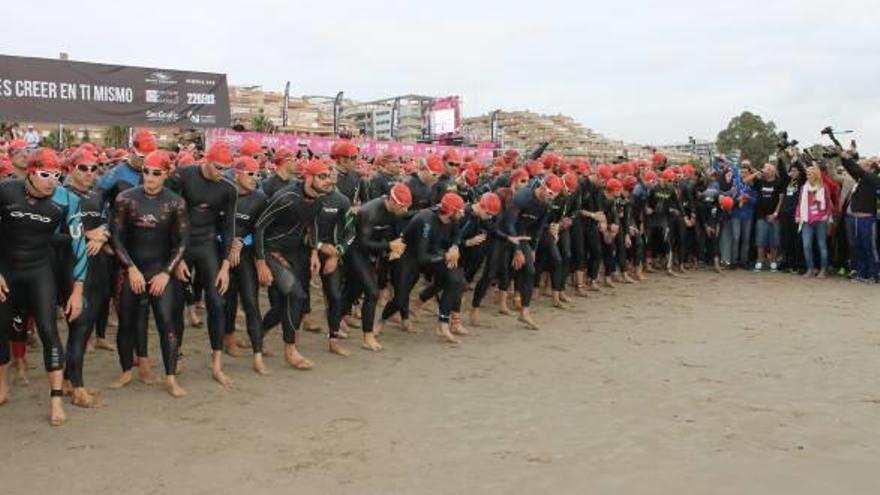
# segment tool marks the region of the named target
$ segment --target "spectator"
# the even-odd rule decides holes
[[[876,281],[878,260],[876,247],[877,197],[877,191],[880,186],[880,178],[874,173],[872,163],[867,160],[858,161],[858,154],[853,150],[842,152],[841,157],[844,168],[856,182],[851,194],[846,217],[847,227],[849,231],[851,260],[856,271],[856,280],[866,283],[872,283]]]
[[[780,232],[779,215],[782,197],[787,181],[787,176],[784,170],[777,170],[782,166],[766,163],[762,170],[744,178],[745,184],[753,184],[757,193],[755,208],[757,261],[754,267],[754,271],[758,272],[762,271],[765,261],[769,263],[769,267],[772,272],[776,272],[778,267],[777,262],[778,249],[780,245]]]
[[[40,139],[40,135],[35,129],[33,125],[28,125],[27,131],[24,136],[24,141],[26,142],[28,150],[31,151],[35,150],[39,145]]]
[[[806,170],[807,181],[800,189],[799,199],[795,214],[795,219],[801,230],[803,249],[807,270],[805,277],[817,276],[819,278],[825,278],[828,264],[828,249],[827,245],[828,223],[832,210],[830,190],[823,180],[818,166],[814,164]],[[815,268],[813,246],[814,241],[820,253],[820,267],[817,274]]]

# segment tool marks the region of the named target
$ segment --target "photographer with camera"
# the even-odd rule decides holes
[[[877,191],[880,187],[880,176],[876,175],[873,162],[866,160],[860,160],[853,140],[850,150],[843,150],[836,141],[828,128],[822,134],[829,134],[838,146],[834,151],[841,159],[844,168],[856,183],[851,193],[846,215],[847,228],[850,234],[850,251],[853,264],[856,271],[856,280],[865,283],[873,283],[877,280],[878,270],[878,257],[876,245],[877,201]]]

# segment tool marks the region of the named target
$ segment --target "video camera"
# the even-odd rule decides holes
[[[797,146],[798,142],[797,140],[789,140],[789,136],[786,130],[779,133],[779,143],[778,141],[777,146],[780,150],[784,150],[788,148],[793,146]]]

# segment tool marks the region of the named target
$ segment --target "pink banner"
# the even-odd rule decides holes
[[[237,148],[247,139],[252,139],[264,146],[275,149],[285,147],[291,150],[296,150],[299,143],[307,146],[315,153],[322,155],[328,155],[335,143],[342,140],[335,138],[331,138],[312,136],[302,136],[291,134],[273,134],[254,132],[237,132],[229,129],[211,128],[205,130],[206,146],[210,146],[214,141],[222,140]],[[362,155],[373,156],[388,152],[401,156],[416,158],[423,158],[433,154],[441,154],[450,149],[457,149],[462,157],[475,156],[481,161],[491,161],[493,157],[493,148],[487,148],[482,145],[478,148],[449,146],[406,142],[378,141],[355,139],[354,141],[360,148]]]

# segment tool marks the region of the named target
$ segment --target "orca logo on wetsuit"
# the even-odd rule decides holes
[[[155,227],[158,223],[158,219],[152,214],[147,214],[141,216],[138,220],[138,225],[144,227]]]
[[[43,223],[51,223],[53,219],[36,214],[28,212],[12,211],[14,212],[10,212],[10,216],[16,218],[26,218]]]
[[[236,218],[244,220],[248,220],[252,217],[251,216],[243,213],[238,213],[238,211],[235,215]]]

